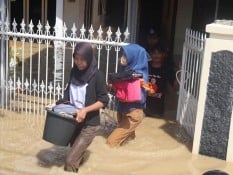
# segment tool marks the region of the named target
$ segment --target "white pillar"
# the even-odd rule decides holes
[[[218,21],[211,24],[206,25],[206,32],[210,34],[208,39],[206,39],[204,56],[202,68],[201,78],[197,111],[193,147],[192,153],[197,154],[202,154],[211,156],[223,159],[225,159],[228,161],[233,161],[233,105],[233,96],[232,79],[228,81],[229,78],[231,78],[232,70],[228,73],[227,71],[232,69],[231,65],[233,57],[233,28],[232,21]],[[228,56],[222,57],[214,57],[216,53],[220,55],[226,54]],[[214,59],[217,60],[217,58],[219,62],[214,61]],[[226,74],[227,72],[227,76],[221,77]],[[218,65],[226,65],[224,67]],[[214,88],[219,86],[221,88]],[[220,59],[219,58],[224,58],[224,60]],[[206,136],[205,133],[209,133]],[[207,154],[204,154],[206,150]]]
[[[6,43],[4,39],[1,39],[0,42],[0,106],[1,108],[3,104],[4,106],[5,93],[4,86],[5,88],[6,78],[6,56]],[[6,0],[1,0],[0,3],[0,31],[2,28],[2,26],[7,19],[7,4]]]
[[[54,86],[56,86],[59,82],[60,86],[62,82],[62,78],[63,60],[63,45],[64,43],[60,41],[55,41],[54,44],[54,58],[55,64],[54,71]],[[56,30],[56,36],[58,37],[62,37],[63,35],[63,8],[64,4],[63,0],[57,0],[56,3],[56,24],[55,22]]]
[[[56,3],[56,24],[58,32],[57,31],[56,36],[62,36],[63,34],[63,29],[62,31],[63,27],[63,2],[64,4],[63,0],[57,0]]]
[[[137,22],[138,6],[138,0],[128,0],[128,11],[127,24],[129,31],[130,35],[129,36],[129,42],[131,43],[135,43],[137,38]]]

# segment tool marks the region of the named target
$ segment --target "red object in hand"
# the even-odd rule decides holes
[[[141,87],[145,89],[147,91],[148,91],[149,94],[153,94],[157,92],[158,88],[157,84],[154,84],[150,82],[145,83],[143,79],[140,80]]]

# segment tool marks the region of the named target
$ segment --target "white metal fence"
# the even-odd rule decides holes
[[[206,34],[195,31],[189,30],[191,29],[186,29],[184,46],[183,47],[182,63],[180,85],[179,96],[177,114],[177,120],[186,130],[189,135],[193,138],[194,134],[194,130],[196,117],[198,97],[199,95],[199,90],[201,73],[202,63],[204,51],[204,47],[206,36]]]
[[[45,105],[53,102],[62,97],[64,88],[69,78],[69,72],[73,64],[72,55],[76,42],[87,42],[93,44],[98,64],[99,69],[105,73],[107,82],[107,76],[108,72],[114,72],[117,70],[118,62],[118,56],[120,51],[120,47],[127,44],[126,41],[129,35],[128,29],[123,33],[119,30],[112,32],[111,28],[103,29],[101,27],[95,32],[91,26],[88,31],[82,26],[79,32],[74,24],[69,31],[64,23],[62,30],[63,32],[63,36],[57,36],[57,26],[51,28],[48,23],[44,27],[39,22],[37,26],[34,26],[32,22],[27,26],[25,24],[23,19],[20,25],[14,21],[11,25],[6,21],[0,21],[0,32],[1,46],[6,50],[6,54],[1,54],[1,65],[5,64],[4,66],[4,74],[0,91],[1,93],[1,108],[8,109],[20,112],[31,112],[35,114],[43,114]]]

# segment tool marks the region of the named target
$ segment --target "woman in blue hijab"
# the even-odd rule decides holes
[[[136,138],[135,137],[135,132],[136,128],[142,121],[144,116],[143,109],[145,108],[146,100],[146,90],[140,87],[141,91],[141,99],[137,101],[131,102],[123,101],[119,101],[117,112],[118,127],[110,134],[107,140],[107,144],[111,147],[114,147],[119,146],[127,140]],[[123,72],[132,71],[137,73],[142,74],[143,83],[144,82],[148,82],[148,55],[144,48],[136,44],[130,44],[122,47],[123,51],[123,55],[120,59],[120,64],[118,72]]]

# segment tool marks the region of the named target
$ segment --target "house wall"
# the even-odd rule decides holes
[[[185,32],[186,28],[190,28],[191,26],[192,19],[193,5],[193,1],[195,0],[178,0],[177,11],[176,22],[175,29],[174,44],[173,51],[174,59],[178,60],[181,59],[182,56],[183,44],[185,36]]]
[[[92,20],[92,25],[95,31],[97,31],[99,29],[100,25],[103,26],[104,16],[104,14],[100,15],[98,13],[98,5],[99,1],[95,0],[93,2]]]
[[[70,1],[64,0],[64,6],[63,11],[64,13],[63,20],[66,24],[66,26],[68,29],[72,28],[73,24],[74,22],[78,30],[78,32],[80,32],[79,30],[82,26],[84,22],[84,14],[85,0],[80,0]]]
[[[192,19],[193,7],[194,0],[178,0],[177,6],[177,10],[175,28],[174,40],[173,47],[173,51],[174,59],[177,60],[181,59],[182,55],[183,45],[185,33],[186,28],[191,28]],[[75,23],[78,30],[82,27],[84,20],[84,14],[85,0],[76,0],[71,2],[71,1],[64,0],[64,7],[63,12],[64,15],[63,19],[66,23],[67,28],[69,29],[72,27],[73,23]],[[94,0],[93,3],[92,20],[92,24],[95,31],[98,30],[98,29],[101,24],[103,28],[104,17],[104,14],[99,16],[98,11],[98,1]],[[134,32],[130,31],[131,35],[134,36]],[[128,17],[128,26],[129,24],[129,15]],[[132,41],[136,40],[135,39],[135,38],[131,40]],[[132,6],[128,6],[131,7],[132,10]]]

